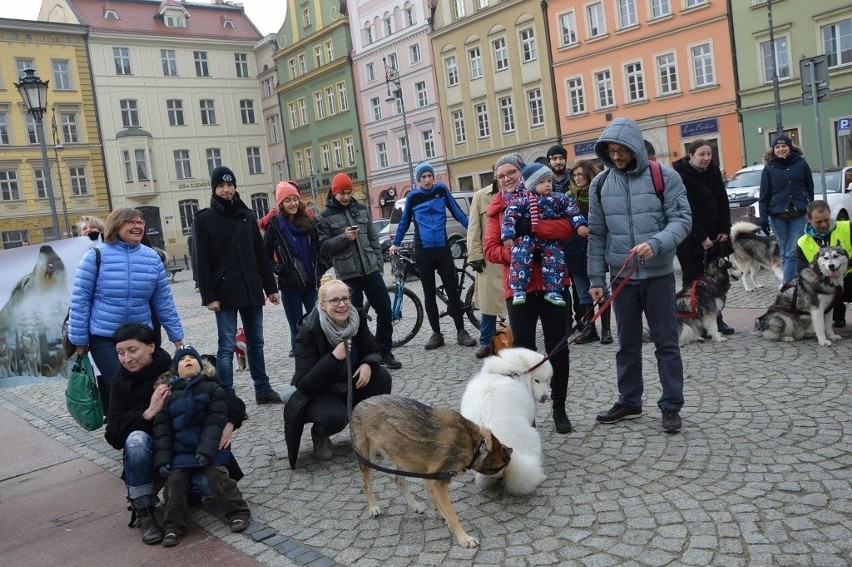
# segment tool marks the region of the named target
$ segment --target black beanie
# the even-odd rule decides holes
[[[219,166],[212,171],[211,178],[211,184],[214,194],[217,186],[222,183],[231,183],[236,187],[237,186],[235,175],[230,168],[223,166]]]
[[[555,155],[559,155],[567,159],[567,150],[562,146],[558,144],[551,146],[548,150],[546,155],[548,160]]]
[[[185,346],[178,347],[175,352],[172,363],[172,369],[175,374],[177,373],[178,364],[182,358],[188,355],[195,357],[198,361],[200,367],[203,367],[203,362],[199,354],[195,348],[189,345],[183,345]]]

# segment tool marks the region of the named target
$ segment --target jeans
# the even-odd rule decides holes
[[[127,496],[130,501],[145,496],[155,496],[161,485],[160,481],[155,488],[155,480],[159,481],[159,473],[156,479],[153,469],[153,436],[145,432],[137,430],[130,433],[125,442],[123,454],[124,478],[127,489]]]
[[[112,380],[117,376],[120,369],[120,365],[116,351],[115,345],[112,338],[89,335],[89,350],[92,359],[97,367],[97,371],[100,376],[99,388],[105,417],[108,414],[110,389]]]
[[[679,333],[677,324],[674,274],[637,281],[624,286],[612,303],[618,324],[617,330],[619,346],[616,356],[619,403],[637,409],[642,409],[643,382],[642,365],[642,314],[646,317],[654,345],[662,393],[658,403],[659,409],[679,411],[683,405],[683,368],[679,344]]]
[[[807,222],[805,214],[795,219],[785,219],[775,216],[769,215],[769,221],[770,227],[775,237],[781,252],[783,267],[783,283],[787,283],[799,274],[797,270],[796,254],[798,246],[797,241],[804,233]]]
[[[312,287],[305,287],[305,288],[281,290],[282,305],[290,328],[291,351],[295,351],[295,347],[297,334],[297,324],[304,314],[311,311],[317,302],[317,290]]]
[[[496,333],[496,325],[497,317],[494,315],[490,315],[480,312],[480,323],[479,327],[480,335],[479,339],[480,347],[490,347],[493,338]]]
[[[237,322],[238,311],[246,336],[246,352],[247,362],[254,386],[256,396],[271,392],[272,388],[265,367],[263,329],[263,312],[261,306],[245,306],[234,310],[221,310],[216,313],[216,319],[218,335],[218,346],[216,366],[218,380],[223,387],[233,391],[233,370],[234,348],[236,344]]]
[[[377,271],[366,276],[350,279],[343,281],[351,288],[352,306],[362,310],[365,296],[376,313],[376,329],[375,338],[382,357],[391,356],[393,327],[392,320],[392,309],[390,297],[387,287],[381,272]]]
[[[571,274],[571,280],[579,297],[579,304],[588,306],[594,304],[589,293],[590,285],[590,280],[586,274]]]

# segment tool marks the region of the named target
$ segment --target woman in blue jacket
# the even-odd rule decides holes
[[[83,258],[77,268],[71,300],[68,332],[70,342],[75,345],[78,354],[90,353],[105,383],[101,391],[104,413],[108,415],[110,381],[119,373],[119,362],[112,337],[116,329],[124,323],[141,323],[152,326],[152,309],[175,347],[182,345],[184,334],[169,286],[165,268],[160,256],[153,249],[141,244],[145,231],[145,223],[140,212],[132,208],[120,208],[113,211],[107,219],[104,243],[99,248],[90,250]]]
[[[774,234],[782,255],[783,269],[783,282],[787,283],[797,275],[796,264],[797,240],[804,232],[806,224],[805,214],[808,203],[814,199],[814,185],[811,171],[799,148],[794,146],[791,139],[786,135],[782,134],[773,138],[771,150],[766,153],[765,158],[766,165],[762,174],[759,197],[759,212],[763,231],[768,234],[770,228]]]

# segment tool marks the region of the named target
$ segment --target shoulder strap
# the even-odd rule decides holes
[[[652,160],[648,162],[651,173],[652,181],[656,193],[662,204],[664,200],[664,189],[665,189],[661,165],[657,162]],[[596,188],[598,200],[600,201],[602,187],[611,169],[605,169]]]

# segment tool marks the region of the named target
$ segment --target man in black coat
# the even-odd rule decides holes
[[[248,367],[254,383],[257,404],[281,403],[281,399],[272,388],[265,369],[263,329],[263,308],[266,299],[277,306],[280,301],[276,284],[255,215],[241,200],[236,190],[236,177],[228,167],[220,166],[211,173],[211,184],[213,193],[209,207],[198,212],[194,217],[192,236],[196,271],[195,275],[203,305],[215,313],[218,333],[218,345],[216,369],[220,383],[227,389],[233,390],[233,355],[236,342],[238,312],[246,335],[246,354]]]

